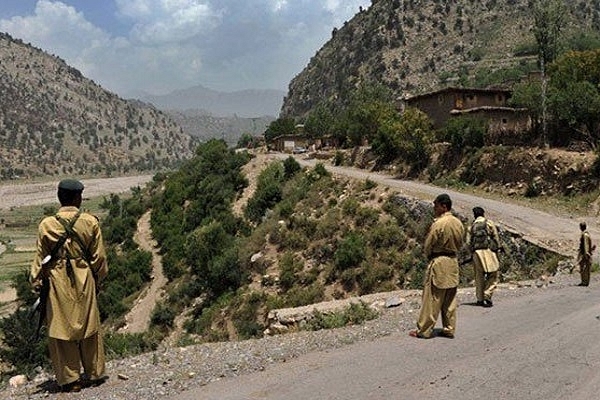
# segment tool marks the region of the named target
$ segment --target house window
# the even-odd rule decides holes
[[[443,104],[444,100],[444,96],[441,94],[439,95],[438,96],[438,102],[440,105]]]
[[[502,124],[507,124],[508,122],[507,118],[502,118]]]
[[[503,104],[505,101],[504,95],[500,94],[497,94],[496,97],[496,102],[499,104]]]

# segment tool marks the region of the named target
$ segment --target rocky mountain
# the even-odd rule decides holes
[[[332,37],[312,58],[306,68],[292,80],[280,116],[303,116],[321,102],[342,103],[349,94],[360,82],[381,83],[391,88],[395,95],[418,94],[450,85],[486,86],[486,78],[502,69],[519,68],[525,71],[536,67],[536,44],[532,31],[531,0],[374,0],[369,8],[363,9],[342,27],[332,31]],[[600,0],[576,0],[566,2],[564,37],[567,41],[586,35],[597,37],[600,30]]]
[[[195,141],[188,135],[166,114],[150,105],[125,100],[105,90],[59,58],[5,34],[0,34],[0,150],[0,180],[19,176],[30,177],[46,175],[106,175],[131,173],[137,171],[149,171],[173,165],[192,154]]]
[[[216,117],[230,117],[255,118],[265,116],[274,116],[278,114],[281,107],[285,92],[276,90],[247,90],[232,92],[220,92],[201,86],[197,86],[187,89],[174,91],[165,95],[153,95],[147,94],[140,96],[141,100],[149,102],[163,110],[173,110],[182,111],[193,110],[210,114]]]

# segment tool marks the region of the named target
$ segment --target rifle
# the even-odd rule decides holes
[[[34,302],[30,314],[32,317],[36,312],[40,312],[35,338],[39,337],[39,333],[46,317],[46,306],[50,289],[50,284],[48,274],[45,272],[50,268],[50,264],[55,259],[58,252],[64,244],[73,231],[73,227],[80,215],[79,211],[68,224],[68,229],[65,225],[65,231],[58,240],[52,249],[49,255],[45,256],[41,263],[41,269],[42,283],[38,299]],[[56,216],[59,221],[63,219]]]

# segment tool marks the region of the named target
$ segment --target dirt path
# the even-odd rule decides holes
[[[135,305],[125,317],[126,325],[118,331],[120,332],[133,333],[141,333],[148,329],[152,311],[157,303],[163,296],[162,290],[167,282],[162,269],[162,257],[158,254],[156,241],[151,237],[150,220],[151,213],[149,210],[139,219],[134,240],[139,246],[143,250],[151,252],[152,256],[152,271],[153,279],[151,284],[137,300]]]

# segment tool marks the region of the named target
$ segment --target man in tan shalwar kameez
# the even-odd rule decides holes
[[[105,365],[104,351],[100,328],[100,319],[96,296],[99,283],[108,273],[105,250],[101,232],[97,218],[79,210],[82,199],[83,184],[76,180],[67,179],[60,182],[58,186],[58,196],[61,206],[56,215],[44,218],[38,228],[37,253],[31,267],[31,278],[34,288],[39,288],[43,277],[47,277],[49,281],[49,292],[45,309],[49,351],[57,381],[63,391],[79,391],[84,384],[104,381]],[[67,231],[67,227],[75,219],[71,232],[62,246],[57,247],[54,258],[42,267],[43,260],[51,254],[60,238]],[[82,366],[85,376],[80,376]]]
[[[459,266],[457,258],[457,254],[463,245],[464,237],[464,228],[462,222],[451,213],[452,202],[448,194],[441,194],[434,200],[434,211],[435,217],[425,241],[424,248],[425,255],[429,261],[426,273],[422,297],[422,304],[416,330],[409,332],[410,336],[421,338],[431,338],[438,317],[441,311],[443,328],[439,335],[444,337],[453,338],[455,334],[457,301],[456,297],[459,280]]]
[[[473,207],[473,213],[475,218],[468,232],[468,237],[467,242],[473,258],[475,277],[475,282],[477,305],[485,307],[493,307],[492,295],[497,286],[499,278],[499,261],[497,255],[497,251],[503,251],[496,226],[493,222],[485,217],[483,208],[479,207]]]
[[[578,252],[578,262],[580,271],[581,283],[577,286],[583,286],[588,287],[590,280],[590,275],[592,260],[592,253],[595,247],[592,244],[590,236],[587,230],[587,226],[586,222],[580,222],[579,226],[581,231],[580,242]]]

